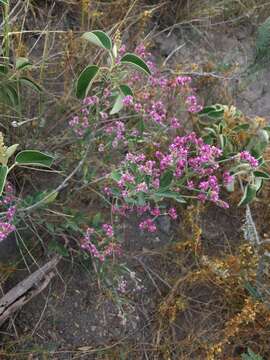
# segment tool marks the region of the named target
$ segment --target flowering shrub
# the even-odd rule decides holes
[[[239,205],[245,205],[253,200],[265,180],[269,179],[263,156],[268,142],[268,128],[264,125],[257,126],[247,120],[237,109],[223,105],[203,106],[196,93],[192,78],[187,76],[164,74],[154,61],[152,55],[141,45],[137,47],[134,54],[126,52],[126,47],[118,43],[113,44],[108,35],[100,31],[94,31],[83,35],[84,39],[104,49],[108,55],[104,66],[91,65],[86,67],[79,76],[76,86],[77,97],[82,100],[80,111],[69,120],[69,125],[80,144],[86,148],[92,140],[94,149],[104,164],[104,169],[98,170],[100,191],[107,204],[111,205],[113,223],[120,217],[127,217],[134,213],[139,217],[138,228],[142,231],[152,233],[157,231],[157,217],[166,216],[175,221],[178,217],[176,204],[184,206],[190,201],[207,202],[225,208],[230,207],[224,191],[243,191]],[[88,228],[80,245],[100,266],[121,253],[120,247],[113,232],[111,225],[105,224],[98,229]],[[127,72],[126,65],[132,65],[136,70]]]

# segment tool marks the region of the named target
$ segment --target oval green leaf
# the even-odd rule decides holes
[[[5,158],[6,162],[8,162],[9,158],[14,154],[17,149],[19,145],[20,144],[13,144],[12,146],[8,147],[6,151],[6,155]]]
[[[169,186],[171,183],[173,179],[173,171],[169,170],[165,172],[164,172],[162,176],[161,177],[160,182],[160,186],[161,188],[165,188],[169,187]]]
[[[107,50],[111,50],[112,48],[112,42],[110,37],[104,32],[99,30],[94,30],[96,31],[87,32],[82,35],[82,39],[83,38],[94,44]]]
[[[133,96],[133,92],[131,88],[127,85],[123,85],[125,84],[119,86],[120,90],[124,96],[129,96],[127,95]]]
[[[110,115],[113,115],[119,112],[123,107],[123,101],[124,97],[129,95],[132,96],[133,96],[133,93],[130,87],[126,85],[119,85],[119,88],[120,92],[118,96],[117,95],[116,100],[110,113]]]
[[[125,96],[123,94],[119,94],[117,97],[112,109],[110,112],[110,115],[113,115],[119,112],[123,107],[123,100]]]
[[[52,165],[53,161],[53,157],[38,151],[34,150],[26,150],[22,151],[17,155],[15,159],[15,163],[19,165],[31,165],[45,167],[49,167]]]
[[[2,195],[3,191],[6,181],[8,171],[8,167],[6,165],[2,165],[1,167],[0,165],[0,195]]]
[[[255,177],[261,178],[267,180],[269,180],[270,178],[270,174],[267,173],[262,171],[254,171],[253,173]]]
[[[117,182],[121,179],[121,172],[117,171],[118,170],[113,170],[110,175],[111,179],[112,179]]]
[[[41,92],[42,90],[41,86],[32,80],[26,77],[20,77],[19,82],[23,85],[25,85],[32,88],[33,90],[37,92]]]
[[[207,106],[202,109],[199,113],[199,115],[207,115],[209,112],[217,110],[216,109],[214,105],[212,106]]]
[[[245,124],[241,124],[233,128],[232,130],[236,132],[245,131],[247,131],[250,127],[250,125],[246,123]]]
[[[18,105],[19,101],[19,99],[17,91],[13,86],[8,84],[5,89],[7,96],[9,99],[10,104],[12,104],[15,108]]]
[[[218,119],[222,118],[224,114],[224,110],[222,109],[220,110],[215,110],[208,113],[207,116],[212,119]]]
[[[16,60],[16,64],[15,66],[17,70],[22,70],[24,68],[32,66],[32,65],[27,58],[22,57],[18,57]]]
[[[123,64],[129,64],[134,66],[139,70],[143,72],[148,75],[151,75],[151,72],[148,66],[141,58],[136,55],[132,53],[127,53],[122,57],[121,62]]]
[[[77,79],[76,94],[77,98],[82,99],[84,99],[87,95],[92,85],[92,84],[96,77],[99,71],[99,67],[95,65],[91,65],[89,66],[88,66],[83,70],[79,76],[78,81]]]
[[[238,205],[239,206],[246,205],[252,201],[255,197],[257,192],[257,186],[252,184],[248,184],[245,188],[243,196],[241,200]]]

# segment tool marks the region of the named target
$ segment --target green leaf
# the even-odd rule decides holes
[[[5,90],[5,88],[1,88],[0,86],[0,102],[6,104],[11,105],[11,100],[9,96]]]
[[[6,165],[2,165],[1,167],[0,165],[0,195],[2,195],[3,191],[5,185],[8,172],[8,167]]]
[[[82,99],[84,99],[87,95],[92,85],[92,84],[96,77],[99,71],[99,67],[95,65],[89,65],[83,70],[79,76],[78,81],[77,79],[76,94],[77,98]]]
[[[250,125],[246,123],[244,124],[242,124],[238,125],[232,129],[232,130],[236,132],[245,131],[249,129]]]
[[[125,97],[125,96],[129,95],[133,96],[133,93],[129,86],[125,85],[120,85],[119,88],[120,92],[118,96],[117,95],[116,100],[111,111],[110,110],[110,115],[113,115],[117,113],[123,108],[124,104],[123,105],[123,100]]]
[[[18,97],[17,90],[11,85],[6,85],[5,90],[11,104],[15,107],[17,106],[19,102]]]
[[[9,1],[10,0],[0,0],[0,4],[8,5]]]
[[[171,183],[173,179],[173,171],[169,170],[165,172],[164,172],[162,176],[161,177],[160,182],[160,186],[161,188],[165,188],[169,187],[169,186]]]
[[[53,157],[38,151],[34,150],[26,150],[22,151],[16,156],[15,161],[18,165],[31,165],[49,167],[52,165],[53,161]]]
[[[218,137],[219,137],[220,147],[223,151],[226,145],[226,137],[224,135],[220,134]]]
[[[20,144],[15,144],[11,145],[11,146],[7,148],[6,153],[6,154],[8,158],[12,156],[15,152],[17,149],[19,145]]]
[[[244,287],[254,299],[262,301],[262,297],[260,293],[257,289],[258,288],[253,287],[250,282],[246,282],[244,285]]]
[[[25,85],[32,88],[33,90],[37,92],[41,92],[42,90],[41,86],[32,80],[26,77],[21,77],[20,76],[19,81],[22,85]]]
[[[107,50],[111,50],[112,48],[112,42],[109,36],[104,32],[99,30],[94,30],[96,31],[87,32],[82,35],[82,39],[83,38],[94,44]]]
[[[118,182],[121,178],[121,173],[119,171],[115,170],[113,171],[112,172],[110,177],[115,181]]]
[[[217,133],[215,129],[209,127],[205,127],[204,130],[207,131],[208,134],[211,134],[215,136],[216,138],[217,134]]]
[[[15,66],[17,70],[22,70],[24,68],[32,66],[32,65],[27,58],[22,57],[18,57],[16,60],[16,64]]]
[[[213,145],[214,141],[214,138],[212,134],[208,134],[210,135],[203,136],[203,139],[206,144]]]
[[[186,203],[186,202],[182,196],[176,192],[170,191],[159,191],[154,194],[154,197],[161,198],[169,198],[173,199],[178,202],[181,203]]]
[[[267,173],[262,171],[255,171],[253,172],[254,176],[255,176],[259,178],[266,179],[264,180],[269,180],[270,178],[270,174]]]
[[[6,160],[7,162],[9,158],[14,154],[17,149],[19,145],[20,144],[13,144],[13,145],[7,148],[6,153]]]
[[[43,204],[48,204],[53,203],[56,199],[58,195],[58,192],[56,191],[54,191],[49,194],[45,194]]]
[[[133,92],[131,88],[127,85],[123,85],[125,84],[119,86],[120,90],[121,91],[123,95],[128,96],[128,95],[133,96]]]
[[[263,183],[263,179],[258,177],[255,178],[255,183],[256,191],[258,192],[262,189]]]
[[[219,114],[222,114],[222,117],[224,113],[224,109],[223,105],[218,104],[214,104],[216,105],[208,106],[202,109],[199,113],[199,115],[206,115],[210,117],[215,117],[213,118],[219,117]]]
[[[238,205],[239,206],[246,205],[252,201],[255,197],[257,192],[257,186],[252,184],[247,184],[249,185],[246,185],[243,196],[241,200]]]
[[[207,116],[212,119],[218,119],[222,118],[224,114],[224,110],[222,109],[220,110],[215,110],[208,113]]]
[[[110,112],[110,115],[113,115],[117,113],[122,109],[124,105],[123,104],[123,100],[125,96],[123,94],[119,94],[117,97],[112,109]]]
[[[127,53],[122,57],[121,62],[123,64],[129,64],[134,66],[139,70],[143,72],[148,75],[151,75],[151,72],[149,68],[145,62],[139,57],[136,55],[132,53]]]
[[[203,108],[199,113],[199,115],[207,115],[209,112],[214,111],[215,111],[216,107],[215,109],[215,106],[207,106]]]

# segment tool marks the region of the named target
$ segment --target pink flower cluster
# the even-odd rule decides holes
[[[151,53],[147,51],[146,47],[142,44],[140,44],[136,47],[135,52],[136,54],[142,58],[146,60],[150,58],[151,57]]]
[[[157,101],[153,101],[149,113],[150,117],[157,123],[159,124],[163,122],[166,118],[166,114],[167,114],[165,104],[160,100]]]
[[[1,241],[8,237],[9,234],[16,230],[16,227],[11,223],[13,222],[16,211],[16,206],[14,205],[15,199],[15,191],[11,183],[7,182],[5,189],[4,195],[1,197],[0,202],[1,205],[6,207],[7,209],[5,216],[5,217],[0,220],[0,241]]]
[[[158,208],[151,205],[152,200],[156,192],[167,190],[162,188],[163,179],[163,175],[168,172],[172,174],[172,178],[169,184],[169,190],[180,196],[191,197],[195,197],[201,202],[210,201],[222,207],[227,208],[228,204],[220,199],[220,186],[217,175],[220,170],[218,161],[222,154],[221,149],[206,143],[194,133],[183,136],[178,136],[169,144],[167,153],[160,150],[155,151],[155,160],[149,159],[143,154],[136,154],[128,153],[123,161],[121,174],[117,184],[120,191],[119,195],[120,201],[114,211],[124,215],[128,212],[136,210],[139,215],[148,212],[154,216],[160,216],[161,214]],[[153,222],[148,219],[141,222],[140,227],[141,229],[153,232],[155,227]],[[143,194],[146,204],[139,206],[130,205],[135,204],[139,194]],[[223,183],[228,183],[233,180],[230,174],[225,172],[223,176]],[[172,208],[167,213],[174,221],[177,217],[176,209]],[[107,192],[111,194],[118,192],[107,188]]]
[[[149,218],[143,221],[139,224],[139,228],[142,230],[149,231],[147,232],[153,233],[157,231],[157,228],[154,222],[151,218]]]
[[[134,104],[133,97],[134,96],[128,95],[124,97],[123,101],[123,105],[127,107],[132,106]]]
[[[223,182],[225,186],[227,186],[231,184],[234,180],[234,176],[230,175],[229,171],[224,171],[223,176]]]
[[[115,148],[116,148],[121,140],[125,140],[125,124],[121,121],[116,121],[109,125],[105,128],[105,133],[109,135],[113,135],[112,147]]]
[[[16,230],[16,227],[8,222],[0,221],[0,241],[2,241],[6,238],[7,238],[9,234]]]
[[[175,129],[180,127],[180,123],[177,117],[180,108],[185,107],[188,112],[195,113],[199,112],[202,108],[196,95],[195,90],[191,85],[192,80],[190,76],[177,76],[172,78],[168,76],[163,75],[154,61],[151,53],[147,51],[144,45],[139,45],[134,52],[145,60],[151,71],[152,75],[148,77],[148,81],[142,89],[141,86],[143,76],[138,72],[133,73],[130,77],[128,83],[133,88],[137,87],[138,82],[140,85],[139,97],[136,99],[129,95],[124,98],[123,103],[126,108],[129,108],[139,115],[143,116],[143,118],[152,120],[157,124],[169,124],[171,128]]]
[[[92,257],[97,259],[101,262],[104,262],[107,257],[114,255],[120,256],[122,252],[120,245],[117,244],[111,241],[105,247],[104,243],[104,239],[100,242],[92,235],[96,232],[94,229],[89,227],[86,231],[83,238],[81,240],[81,248],[89,253]],[[108,224],[103,224],[102,229],[108,239],[111,239],[114,235],[113,227]]]
[[[102,262],[105,260],[105,256],[98,250],[96,246],[91,240],[91,236],[94,232],[94,229],[90,228],[88,228],[85,233],[84,237],[81,242],[81,248],[85,250],[89,253],[90,253],[92,257],[96,258]]]
[[[178,76],[177,78],[176,76],[175,83],[176,84],[181,86],[185,86],[188,85],[192,82],[192,78],[188,76]]]
[[[170,208],[168,211],[168,215],[174,220],[176,220],[178,216],[177,213],[176,209],[174,208]]]
[[[89,123],[89,118],[90,112],[89,107],[98,104],[99,100],[100,99],[96,96],[91,96],[93,97],[86,97],[83,101],[83,106],[79,114],[72,117],[69,122],[69,126],[75,133],[79,138],[83,137],[88,129],[89,129],[90,124]]]
[[[242,151],[240,154],[240,160],[248,162],[252,168],[254,168],[258,167],[259,163],[257,159],[256,159],[247,151]]]
[[[200,112],[203,108],[203,106],[199,104],[198,105],[198,100],[196,96],[194,95],[190,95],[192,96],[188,96],[186,100],[186,104],[188,105],[188,111],[191,113],[196,113]]]
[[[102,228],[108,237],[112,237],[114,236],[114,232],[112,226],[108,224],[104,224],[103,223]]]

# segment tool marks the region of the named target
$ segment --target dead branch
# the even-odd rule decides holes
[[[45,289],[51,280],[55,275],[54,269],[58,263],[61,258],[59,255],[57,255],[39,269],[18,284],[5,294],[0,300],[0,326],[15,312],[23,306],[35,296]]]

